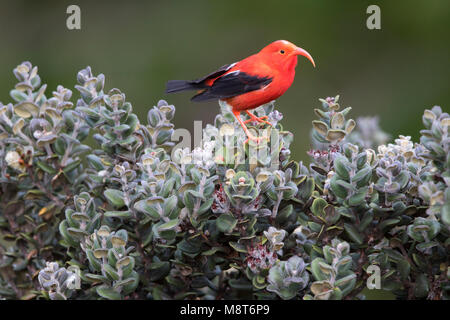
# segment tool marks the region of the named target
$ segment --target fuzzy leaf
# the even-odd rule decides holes
[[[120,294],[121,293],[119,293],[113,289],[108,287],[100,286],[102,287],[97,287],[96,290],[97,294],[102,297],[109,300],[119,300],[122,298]]]
[[[231,233],[237,223],[237,219],[233,216],[231,214],[225,213],[226,214],[221,214],[216,220],[216,224],[218,229],[222,232],[227,233]]]
[[[114,206],[118,208],[120,208],[124,206],[125,204],[124,199],[124,195],[122,191],[114,189],[108,189],[106,190],[105,190],[104,194],[108,201]]]

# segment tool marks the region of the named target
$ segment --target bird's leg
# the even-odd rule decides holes
[[[263,120],[268,118],[268,116],[258,117],[246,110],[244,111],[249,115],[251,119],[244,121],[245,124],[253,121],[262,122],[263,122],[271,126],[273,125],[270,122]]]
[[[253,136],[245,125],[244,121],[240,118],[240,111],[233,111],[233,113],[242,127],[248,138],[244,143],[246,143],[250,140],[254,141],[258,143],[265,138],[260,137],[257,137]]]

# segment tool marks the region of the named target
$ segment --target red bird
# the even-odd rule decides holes
[[[232,108],[233,113],[243,128],[249,139],[259,141],[260,139],[252,135],[244,124],[249,121],[263,122],[269,124],[263,117],[259,118],[248,111],[274,100],[283,95],[293,82],[295,75],[295,68],[297,64],[297,56],[301,55],[310,60],[315,68],[314,60],[308,52],[285,40],[278,40],[264,47],[261,51],[238,62],[226,65],[216,71],[196,80],[189,81],[181,80],[171,80],[167,82],[166,93],[188,90],[198,90],[198,93],[190,100],[195,101],[204,101],[217,99],[226,101]],[[245,122],[239,117],[243,110],[252,118]]]

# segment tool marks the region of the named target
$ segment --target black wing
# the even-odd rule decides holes
[[[205,82],[207,80],[216,78],[225,73],[237,64],[235,63],[231,63],[233,64],[228,64],[221,67],[217,70],[201,78],[191,81],[189,81],[193,84],[201,84]]]
[[[239,71],[234,71],[219,78],[215,81],[212,86],[208,87],[191,99],[193,101],[205,101],[215,99],[221,99],[235,96],[260,89],[272,82],[272,78],[255,76]]]
[[[225,73],[237,63],[228,64],[223,66],[217,70],[201,78],[194,80],[190,81],[182,80],[168,80],[166,87],[166,93],[170,93],[182,91],[187,90],[197,90],[201,89],[206,88],[205,81],[216,78]]]

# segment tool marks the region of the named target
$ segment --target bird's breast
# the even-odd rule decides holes
[[[273,100],[275,100],[285,93],[286,91],[292,84],[295,74],[286,74],[282,76],[278,75],[274,76],[272,82],[265,86],[260,89],[236,96],[229,98],[225,99],[226,102],[232,106],[234,110],[242,111],[256,108]]]

